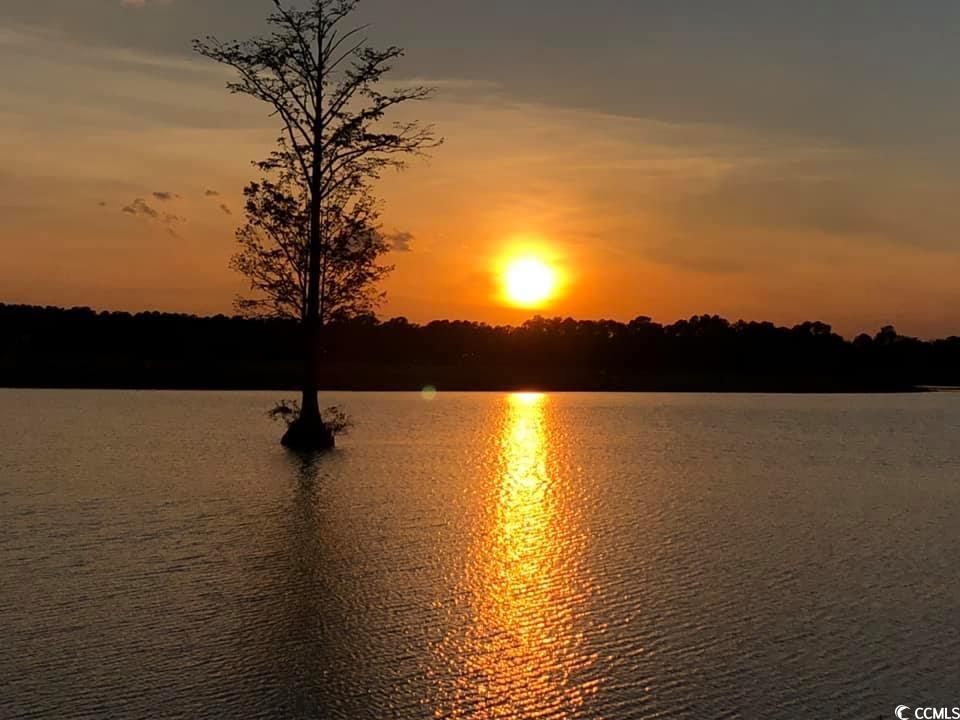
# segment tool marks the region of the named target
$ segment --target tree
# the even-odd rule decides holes
[[[431,127],[414,122],[384,124],[385,115],[400,104],[429,98],[431,89],[419,86],[382,91],[381,80],[404,51],[398,47],[372,48],[363,36],[366,26],[348,28],[346,22],[359,0],[311,0],[305,10],[288,7],[280,0],[272,0],[274,11],[267,18],[271,33],[244,41],[222,41],[210,36],[193,44],[198,53],[235,69],[238,79],[227,86],[231,92],[250,96],[269,104],[283,124],[280,149],[260,166],[264,170],[290,174],[288,179],[302,190],[303,197],[309,200],[305,264],[304,367],[301,413],[282,440],[287,447],[310,450],[332,448],[334,438],[321,419],[318,400],[323,258],[331,242],[324,218],[332,213],[350,217],[343,202],[365,192],[386,168],[402,168],[406,157],[439,144]]]

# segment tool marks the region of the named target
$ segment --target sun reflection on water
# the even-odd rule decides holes
[[[583,649],[583,633],[577,629],[577,616],[588,590],[579,559],[583,549],[577,511],[568,485],[555,476],[550,454],[556,450],[548,419],[548,398],[542,394],[522,393],[508,396],[500,433],[496,476],[492,478],[484,527],[471,551],[464,583],[471,604],[462,627],[456,628],[439,648],[449,664],[442,700],[436,712],[437,717],[510,718],[538,717],[561,718],[571,716],[597,684],[586,679],[583,672],[594,661]]]

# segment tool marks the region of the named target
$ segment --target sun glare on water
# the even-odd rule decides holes
[[[526,257],[513,260],[506,266],[503,276],[504,293],[507,300],[512,304],[519,307],[537,307],[542,305],[555,295],[558,283],[557,271],[539,258],[531,257]]]

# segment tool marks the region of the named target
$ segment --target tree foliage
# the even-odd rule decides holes
[[[285,171],[249,184],[244,190],[246,222],[237,232],[238,249],[231,261],[231,266],[249,279],[251,295],[236,298],[235,307],[241,315],[249,317],[277,317],[304,321],[307,315],[309,256],[309,203],[293,172]],[[373,313],[384,297],[376,285],[393,268],[381,261],[390,248],[379,228],[377,202],[367,188],[355,191],[341,191],[321,217],[323,242],[320,261],[319,319],[321,323]]]

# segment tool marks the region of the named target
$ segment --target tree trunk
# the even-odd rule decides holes
[[[334,437],[323,421],[319,410],[318,391],[318,375],[320,356],[319,317],[312,320],[309,316],[302,322],[304,349],[304,361],[302,389],[301,411],[299,416],[288,428],[281,441],[284,446],[294,450],[307,451],[319,451],[333,449],[335,442]]]
[[[320,353],[320,333],[321,329],[320,302],[321,285],[320,276],[322,244],[321,238],[323,110],[322,106],[323,68],[323,35],[318,36],[317,81],[318,92],[313,127],[313,150],[310,183],[311,187],[309,255],[306,317],[302,324],[304,335],[304,365],[300,416],[289,427],[281,442],[285,446],[293,449],[310,451],[331,449],[334,445],[334,437],[324,423],[320,414],[318,398]]]
[[[320,192],[313,192],[311,203],[310,240],[308,279],[307,312],[302,324],[304,357],[301,410],[300,415],[289,427],[281,442],[285,446],[295,450],[314,451],[331,449],[334,445],[333,435],[323,422],[319,409],[318,392],[319,380],[321,319],[319,313],[321,238],[320,231]]]
[[[301,418],[308,418],[312,421],[319,419],[320,415],[318,397],[318,376],[317,369],[319,358],[316,328],[312,327],[313,322],[309,321],[303,325],[304,339],[304,358],[303,381],[301,409]]]

